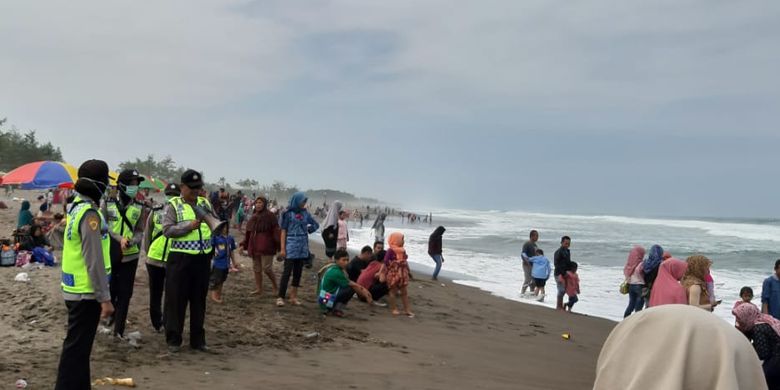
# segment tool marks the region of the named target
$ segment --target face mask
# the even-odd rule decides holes
[[[139,190],[139,186],[135,185],[137,186],[126,186],[124,193],[129,197],[131,198],[135,198]]]

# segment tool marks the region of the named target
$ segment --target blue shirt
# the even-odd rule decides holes
[[[286,257],[289,259],[308,259],[310,255],[308,242],[309,238],[308,235],[319,229],[319,225],[305,209],[298,212],[292,211],[288,211],[283,214],[281,219],[280,228],[286,231]]]
[[[764,280],[762,288],[761,299],[762,304],[768,304],[768,311],[771,316],[777,319],[780,319],[780,279],[775,275],[773,275]]]
[[[528,262],[532,264],[532,277],[536,279],[542,279],[546,280],[549,278],[551,271],[550,261],[544,256],[535,256],[528,259]]]
[[[221,269],[229,269],[230,255],[236,248],[236,244],[234,238],[231,236],[226,236],[228,237],[220,235],[212,237],[211,243],[214,250],[214,256],[212,264],[214,268]]]

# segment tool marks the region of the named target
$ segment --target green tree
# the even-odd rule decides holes
[[[122,162],[118,165],[120,170],[131,169],[136,169],[142,174],[148,175],[168,181],[173,182],[178,182],[185,168],[176,164],[174,160],[169,156],[167,156],[161,160],[158,161],[153,154],[149,154],[144,159],[138,158],[131,160]]]
[[[35,131],[30,130],[25,133],[21,133],[14,127],[8,130],[3,129],[8,120],[5,118],[0,119],[0,171],[8,171],[27,163],[46,160],[55,161],[62,161],[62,155],[59,148],[53,146],[50,142],[42,143],[37,139]]]

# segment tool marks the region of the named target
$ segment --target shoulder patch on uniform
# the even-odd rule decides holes
[[[87,217],[87,221],[88,225],[92,231],[97,231],[100,225],[100,220],[98,216],[96,215],[91,215]]]

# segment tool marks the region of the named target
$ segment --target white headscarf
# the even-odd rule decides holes
[[[662,305],[634,314],[618,324],[607,339],[599,356],[594,390],[635,389],[694,390],[766,390],[767,386],[760,361],[747,338],[726,322],[710,313],[688,305]]]
[[[322,228],[323,231],[332,226],[335,227],[337,226],[340,212],[342,211],[343,205],[341,201],[334,201],[331,206],[325,219]]]

